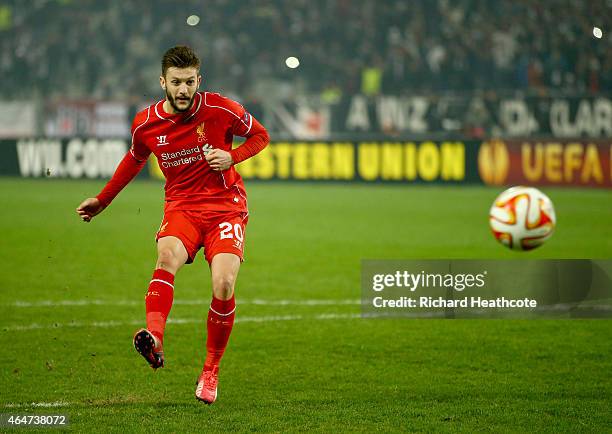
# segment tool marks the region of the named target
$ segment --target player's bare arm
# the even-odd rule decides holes
[[[229,169],[234,163],[234,162],[230,153],[220,149],[213,149],[206,154],[205,157],[211,168],[216,171],[223,171]]]
[[[93,217],[97,215],[103,211],[105,207],[101,203],[99,199],[95,198],[87,198],[77,207],[76,211],[83,221],[90,222]]]

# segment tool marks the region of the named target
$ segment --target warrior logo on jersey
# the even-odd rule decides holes
[[[167,136],[165,135],[156,136],[158,141],[157,146],[161,146],[170,144],[167,141]]]
[[[202,142],[207,141],[206,135],[204,129],[205,123],[203,122],[197,127],[196,132],[198,135],[198,142]]]

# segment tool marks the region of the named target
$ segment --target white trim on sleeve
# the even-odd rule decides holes
[[[135,128],[132,134],[131,141],[130,153],[136,161],[140,162],[145,161],[136,157],[136,156],[133,151],[134,142],[134,138],[137,130],[141,127],[147,123],[150,117],[150,107],[152,106],[148,106],[147,111],[147,116],[146,120]]]

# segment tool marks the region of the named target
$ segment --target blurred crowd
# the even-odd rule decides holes
[[[161,54],[175,44],[190,44],[201,56],[204,87],[249,99],[283,88],[290,93],[320,94],[329,100],[359,92],[370,95],[506,89],[543,91],[555,90],[610,94],[612,90],[612,29],[606,28],[612,21],[612,0],[547,0],[541,3],[530,0],[223,0],[108,0],[2,0],[0,4],[0,65],[2,98],[61,97],[141,100],[161,96],[158,81]],[[298,69],[287,68],[284,59],[294,55],[301,61]],[[188,15],[196,15],[201,19],[195,27],[185,23]],[[593,37],[594,25],[603,29],[603,39]]]

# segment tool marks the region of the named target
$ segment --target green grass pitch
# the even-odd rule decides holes
[[[81,223],[73,210],[83,198],[96,194],[104,183],[91,181],[21,180],[2,178],[0,182],[2,240],[1,244],[0,413],[68,414],[72,429],[79,432],[163,432],[274,431],[363,432],[380,431],[609,432],[612,422],[612,322],[605,320],[424,320],[359,318],[361,258],[612,258],[612,192],[544,188],[556,205],[558,230],[548,244],[530,253],[514,253],[500,246],[488,232],[487,211],[498,190],[493,188],[335,184],[247,183],[251,213],[247,232],[246,259],[237,282],[237,321],[221,369],[218,403],[208,407],[194,400],[194,384],[204,358],[205,320],[210,293],[209,273],[202,256],[177,275],[174,305],[166,336],[166,367],[154,373],[132,348],[131,335],[144,321],[144,295],[155,261],[154,235],[162,216],[163,189],[157,182],[134,182],[92,224]],[[31,403],[54,404],[59,407],[35,407]]]

